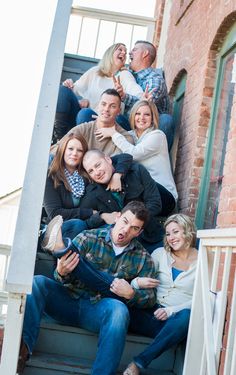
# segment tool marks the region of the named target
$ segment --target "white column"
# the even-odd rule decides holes
[[[23,321],[26,294],[31,292],[35,261],[38,237],[45,183],[48,164],[48,159],[54,120],[59,85],[64,55],[64,50],[72,2],[72,0],[58,0],[45,66],[32,136],[21,199],[12,249],[10,262],[6,282],[6,288],[9,293],[7,321],[5,328],[0,370],[0,375],[15,375]],[[40,8],[40,1],[38,5]]]
[[[164,66],[164,57],[166,49],[166,45],[168,33],[168,29],[172,4],[172,0],[166,0],[165,2],[165,6],[164,10],[162,26],[161,32],[159,45],[158,49],[157,64],[157,68],[160,68]]]

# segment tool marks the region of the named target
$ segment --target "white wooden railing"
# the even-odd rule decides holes
[[[72,2],[71,0],[58,0],[46,61],[42,82],[35,119],[22,192],[14,237],[6,280],[6,289],[8,292],[8,305],[3,344],[0,368],[0,375],[16,375],[16,370],[23,323],[26,294],[31,292],[32,286],[40,221],[46,177],[51,139],[54,121],[59,85],[63,62],[66,37]]]
[[[125,43],[129,51],[136,40],[147,40],[152,42],[155,29],[155,18],[128,14],[117,12],[92,8],[93,9],[80,6],[79,2],[74,2],[72,9],[68,31],[65,52],[73,54],[77,54],[85,56],[94,57],[100,59],[107,48],[114,43],[119,42]],[[88,43],[88,33],[89,35],[89,46]]]
[[[193,299],[189,330],[186,351],[183,375],[217,375],[219,369],[220,357],[222,350],[225,321],[228,302],[228,297],[229,281],[232,281],[235,276],[232,271],[233,267],[233,258],[235,263],[236,245],[236,228],[225,229],[205,230],[198,231],[198,236],[200,240],[199,255]],[[236,282],[234,279],[233,294],[231,303],[231,307],[227,312],[227,318],[229,315],[229,326],[224,367],[224,375],[236,375]]]
[[[5,290],[5,282],[9,263],[10,251],[11,247],[8,245],[4,245],[0,244],[0,325],[4,325],[5,320],[7,311],[7,304],[8,294]]]

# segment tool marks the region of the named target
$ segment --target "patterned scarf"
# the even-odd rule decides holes
[[[80,176],[77,170],[72,174],[70,174],[68,170],[65,168],[64,170],[66,178],[71,188],[73,196],[76,198],[79,198],[83,196],[85,191],[85,186],[84,182],[83,177]]]

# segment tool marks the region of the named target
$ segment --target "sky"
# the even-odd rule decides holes
[[[0,83],[2,89],[0,103],[1,126],[0,147],[0,197],[10,192],[22,187],[36,111],[45,62],[56,6],[58,0],[13,0],[11,1],[1,1],[0,6],[0,41],[1,51],[0,68],[1,74]],[[78,0],[81,6],[92,7],[149,16],[153,16],[155,0],[145,0],[145,8],[143,1],[131,0],[113,0]]]

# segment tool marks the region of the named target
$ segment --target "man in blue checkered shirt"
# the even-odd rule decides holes
[[[173,142],[174,132],[174,126],[171,114],[171,107],[165,80],[161,69],[156,69],[151,66],[155,60],[156,56],[156,49],[153,44],[147,41],[137,41],[130,53],[130,69],[134,76],[136,81],[147,95],[149,94],[157,107],[159,115],[159,127],[167,136],[168,147],[170,151]],[[115,87],[120,94],[125,105],[125,111],[126,113],[130,111],[134,103],[140,99],[124,92],[123,88],[120,84],[120,82],[116,82]]]

